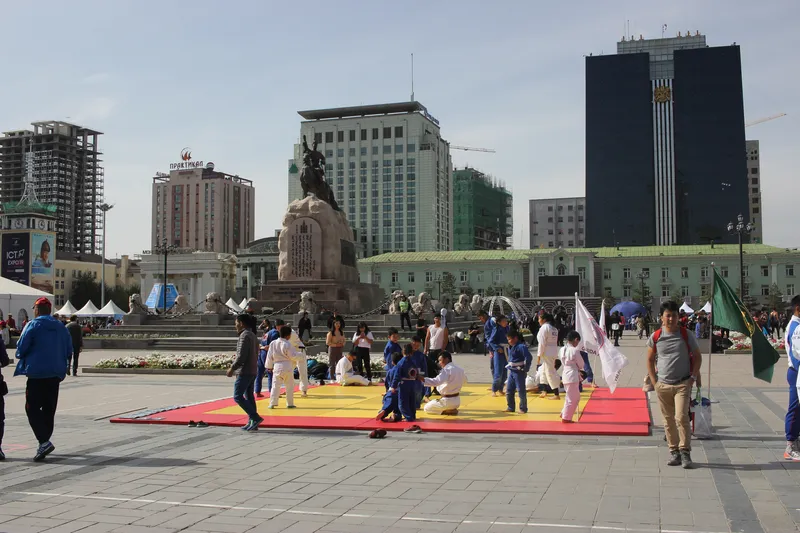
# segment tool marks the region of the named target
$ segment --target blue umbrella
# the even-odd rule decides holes
[[[627,302],[622,302],[614,306],[610,311],[610,313],[618,312],[626,317],[630,317],[634,315],[641,315],[643,316],[647,314],[647,309],[642,305],[636,302],[632,301],[625,301]]]

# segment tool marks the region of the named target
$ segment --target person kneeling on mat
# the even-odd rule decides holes
[[[425,387],[435,387],[441,394],[441,398],[427,402],[424,407],[424,411],[430,414],[457,415],[460,404],[460,392],[463,386],[467,384],[467,378],[463,369],[452,363],[452,355],[447,351],[439,353],[438,362],[441,369],[440,373],[434,378],[422,377]]]
[[[345,357],[339,360],[336,366],[336,379],[338,384],[342,386],[354,385],[365,386],[370,385],[370,381],[364,377],[357,374],[355,374],[352,363],[356,360],[357,354],[353,352],[348,352]]]

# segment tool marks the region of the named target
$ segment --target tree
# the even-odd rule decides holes
[[[513,297],[516,289],[512,283],[506,283],[501,285],[493,284],[486,290],[485,295],[488,296],[502,296]]]
[[[768,305],[770,309],[781,309],[783,297],[783,295],[778,285],[776,284],[772,284],[769,290],[768,301]]]
[[[632,292],[632,301],[639,303],[648,309],[651,308],[653,298],[647,285],[643,285],[645,291],[642,291],[642,284],[634,284]]]
[[[669,300],[670,298],[670,301],[674,302],[680,305],[684,303],[684,298],[679,289],[674,289],[670,295]]]
[[[443,272],[440,284],[440,288],[439,301],[445,301],[445,296],[451,301],[453,300],[455,292],[455,276],[450,272]]]
[[[101,286],[90,273],[83,272],[79,274],[73,282],[71,293],[69,297],[70,302],[79,310],[90,300],[96,305],[101,305]],[[113,286],[113,287],[106,286],[105,291],[106,301],[113,301],[118,307],[124,311],[128,311],[128,302],[130,295],[139,293],[140,289],[139,285],[134,285],[130,287]]]

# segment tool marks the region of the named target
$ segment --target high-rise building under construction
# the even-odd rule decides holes
[[[104,173],[98,143],[101,132],[60,121],[32,122],[33,129],[4,132],[0,138],[0,203],[7,204],[19,201],[23,195],[26,170],[26,153],[32,150],[33,176],[37,198],[42,204],[55,206],[57,241],[57,250],[77,253],[94,254],[99,253],[103,219],[99,206],[104,200]]]
[[[512,244],[513,224],[513,196],[505,187],[503,183],[475,169],[467,167],[453,172],[453,206],[454,250],[493,250],[510,248]]]

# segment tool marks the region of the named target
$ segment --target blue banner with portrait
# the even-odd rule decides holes
[[[31,264],[31,281],[30,286],[39,290],[52,294],[54,293],[54,282],[55,234],[37,233],[31,233],[31,250],[34,258]]]

